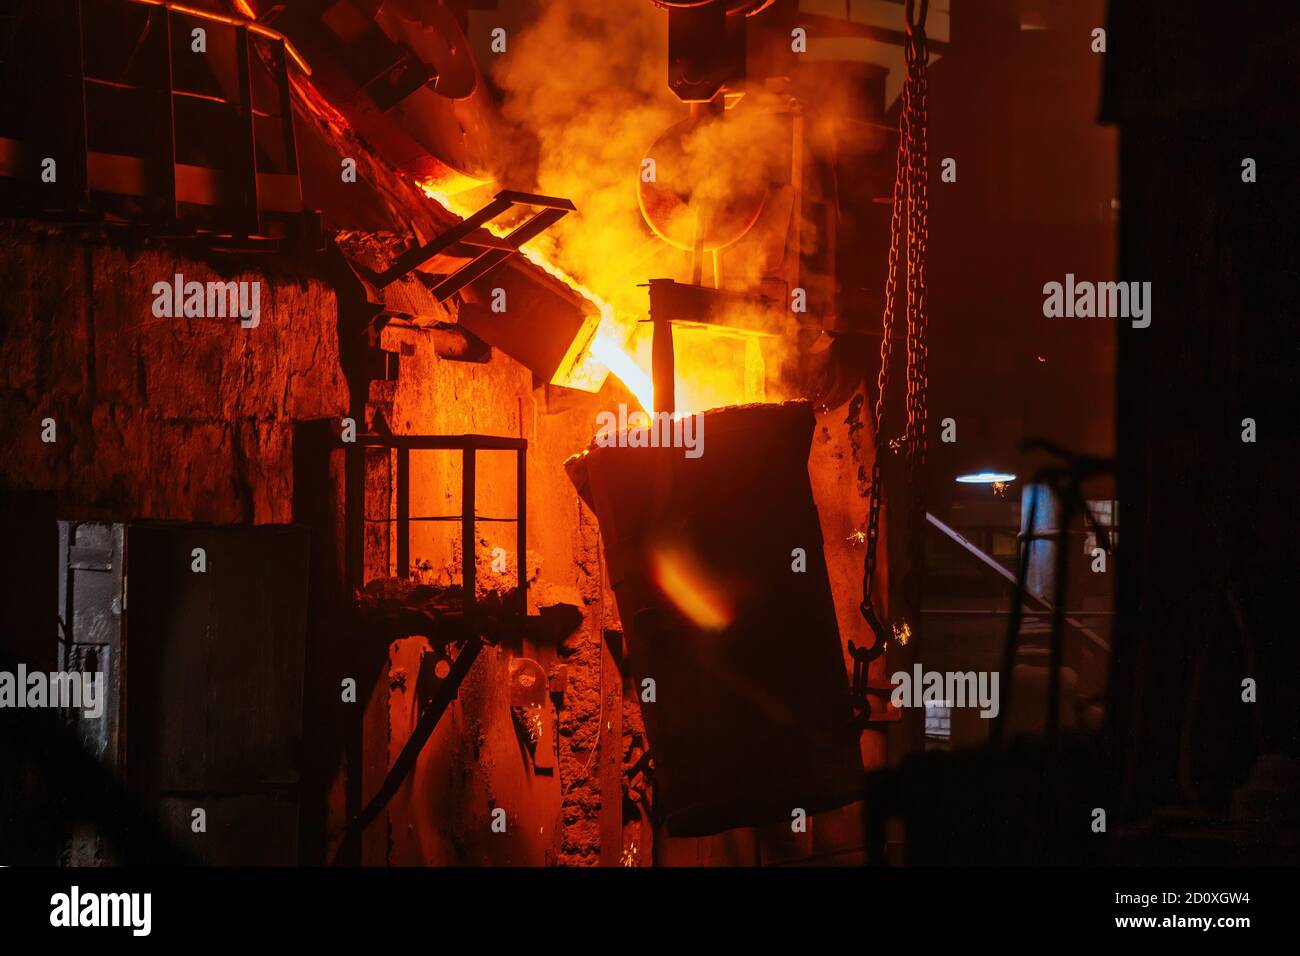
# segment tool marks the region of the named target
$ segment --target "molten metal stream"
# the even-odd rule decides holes
[[[737,332],[700,326],[681,332],[692,343],[678,355],[676,417],[715,407],[764,401],[763,358],[754,336],[739,336]],[[557,384],[593,392],[599,390],[608,372],[616,376],[645,411],[653,411],[653,391],[648,338],[637,337],[634,351],[632,335],[639,327],[637,317],[617,315],[611,302],[526,243],[519,251],[531,262],[591,303],[601,316],[598,327],[587,350]],[[425,194],[456,214],[467,217],[477,209],[427,182],[418,183]],[[504,236],[509,230],[490,222],[486,228],[495,235]]]
[[[526,244],[519,250],[528,260],[556,279],[562,282],[597,308],[601,318],[588,354],[601,368],[592,368],[592,362],[585,356],[576,363],[567,384],[583,388],[583,383],[599,385],[605,368],[620,379],[645,410],[650,410],[652,391],[649,370],[641,367],[632,355],[618,340],[622,331],[610,303],[539,252]],[[465,217],[476,211],[452,196],[436,189],[426,182],[420,182],[420,186],[424,193],[452,212]],[[490,221],[485,227],[494,235],[503,236],[508,231]]]

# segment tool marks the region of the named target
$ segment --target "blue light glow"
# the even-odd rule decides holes
[[[957,483],[980,484],[1004,483],[1016,480],[1016,475],[1011,473],[990,471],[984,471],[957,476]]]

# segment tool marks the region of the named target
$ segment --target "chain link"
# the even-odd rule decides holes
[[[928,240],[928,203],[927,180],[928,149],[927,136],[928,51],[923,31],[912,31],[908,37],[908,81],[913,87],[909,104],[914,114],[909,124],[908,205],[908,296],[907,311],[908,333],[908,417],[907,450],[912,477],[916,478],[925,460],[928,374],[927,369],[925,259]]]
[[[900,105],[899,136],[893,192],[877,392],[873,415],[875,457],[872,467],[861,611],[877,638],[867,653],[868,659],[879,656],[891,634],[874,611],[873,592],[877,563],[880,516],[882,505],[882,461],[891,444],[885,437],[886,396],[893,391],[896,342],[898,267],[903,237],[903,218],[906,205],[906,387],[906,430],[899,441],[906,450],[909,476],[914,489],[919,489],[926,452],[928,358],[925,262],[928,240],[928,146],[927,139],[928,49],[923,28],[927,3],[923,3],[920,21],[913,24],[910,9],[905,47],[907,74]]]

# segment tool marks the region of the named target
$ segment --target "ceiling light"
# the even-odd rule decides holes
[[[1009,482],[1016,480],[1016,475],[1008,472],[990,471],[981,471],[957,476],[955,480],[959,483],[968,484],[992,484]]]

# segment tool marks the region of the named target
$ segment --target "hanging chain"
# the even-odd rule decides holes
[[[910,490],[907,519],[907,554],[902,582],[903,609],[909,613],[920,612],[924,566],[925,503],[923,474],[926,455],[928,360],[925,264],[928,239],[928,204],[927,181],[928,157],[927,130],[928,48],[922,28],[908,30],[908,80],[913,86],[911,101],[913,116],[910,125],[908,215],[908,378],[906,447]],[[894,628],[894,635],[904,642],[909,639],[909,626],[905,620]]]
[[[883,626],[874,611],[872,593],[876,571],[881,507],[882,465],[888,446],[884,431],[885,397],[892,390],[894,305],[897,293],[898,263],[903,232],[902,221],[907,192],[910,97],[911,87],[908,83],[903,89],[899,123],[899,139],[896,157],[896,170],[893,187],[888,258],[884,292],[884,308],[876,400],[872,417],[874,453],[869,491],[869,511],[864,560],[863,599],[859,609],[875,632],[876,640],[870,651],[884,651]]]
[[[908,0],[906,10],[908,27],[905,47],[907,74],[900,105],[899,135],[893,193],[877,393],[873,414],[875,456],[872,467],[863,582],[863,599],[859,609],[877,638],[871,648],[861,651],[851,648],[855,655],[855,676],[865,680],[864,663],[882,654],[892,634],[875,611],[873,597],[882,503],[882,462],[891,445],[902,444],[906,449],[910,480],[918,488],[926,451],[928,364],[926,297],[924,266],[928,241],[927,138],[928,49],[924,29],[929,0],[921,0],[921,16],[915,21],[913,0]],[[893,389],[898,266],[902,242],[904,205],[907,219],[906,260],[906,431],[899,441],[892,443],[884,437],[886,397]]]
[[[928,50],[924,33],[923,29],[909,32],[907,49],[908,82],[913,85],[909,105],[914,114],[908,125],[908,235],[907,239],[908,281],[907,321],[908,329],[907,410],[908,414],[907,451],[912,478],[916,479],[925,460],[928,374],[928,362],[925,269],[926,248],[928,243],[927,136]]]

